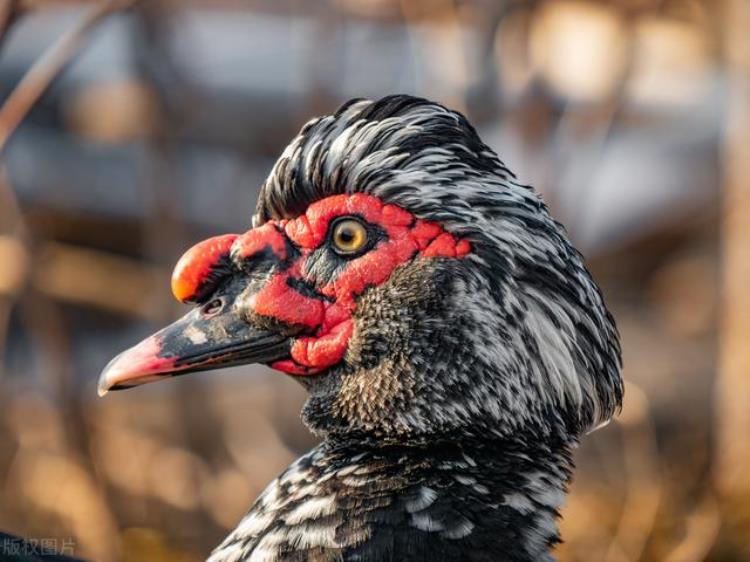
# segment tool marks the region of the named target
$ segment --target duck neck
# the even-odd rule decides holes
[[[462,544],[462,548],[483,549],[496,557],[512,551],[516,560],[551,560],[550,550],[559,540],[557,520],[572,470],[571,449],[569,444],[541,443],[516,436],[509,439],[488,439],[440,440],[428,443],[374,445],[366,442],[327,441],[323,446],[332,455],[346,457],[333,464],[340,466],[359,466],[356,470],[363,474],[377,475],[377,491],[392,490],[400,499],[389,503],[397,519],[407,521],[410,532],[420,532],[446,548]]]

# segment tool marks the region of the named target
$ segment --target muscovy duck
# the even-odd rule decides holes
[[[581,435],[610,419],[622,402],[620,344],[615,324],[583,260],[534,190],[520,184],[461,114],[424,99],[397,94],[376,101],[352,100],[331,115],[309,121],[280,157],[261,189],[252,229],[244,233],[218,236],[197,244],[178,261],[171,284],[176,299],[197,305],[185,316],[114,359],[100,375],[99,394],[191,372],[253,362],[264,363],[298,380],[309,392],[302,419],[323,442],[294,463],[266,488],[233,532],[212,553],[210,561],[386,561],[397,560],[548,561],[558,539],[557,520],[573,467],[571,455]]]

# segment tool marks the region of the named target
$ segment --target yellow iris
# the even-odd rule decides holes
[[[354,219],[345,219],[335,223],[332,235],[332,241],[334,248],[338,253],[347,255],[355,253],[363,249],[367,243],[368,239],[367,229],[358,221]]]

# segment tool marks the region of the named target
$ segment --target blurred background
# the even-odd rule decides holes
[[[745,0],[310,0],[57,2],[0,0],[0,529],[73,547],[76,555],[99,560],[200,561],[236,523],[268,481],[315,443],[297,417],[305,396],[294,381],[258,366],[194,375],[97,399],[96,376],[111,357],[183,312],[168,290],[171,267],[187,247],[208,236],[247,229],[261,182],[278,154],[308,118],[334,110],[345,99],[405,92],[429,97],[464,112],[522,182],[536,186],[584,254],[601,285],[622,332],[627,390],[623,413],[611,425],[587,438],[577,455],[579,468],[564,513],[560,561],[750,561],[750,246],[750,3]]]

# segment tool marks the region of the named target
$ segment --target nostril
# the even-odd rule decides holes
[[[201,307],[201,311],[204,316],[212,316],[216,314],[223,308],[224,304],[223,298],[217,298],[213,299]]]

